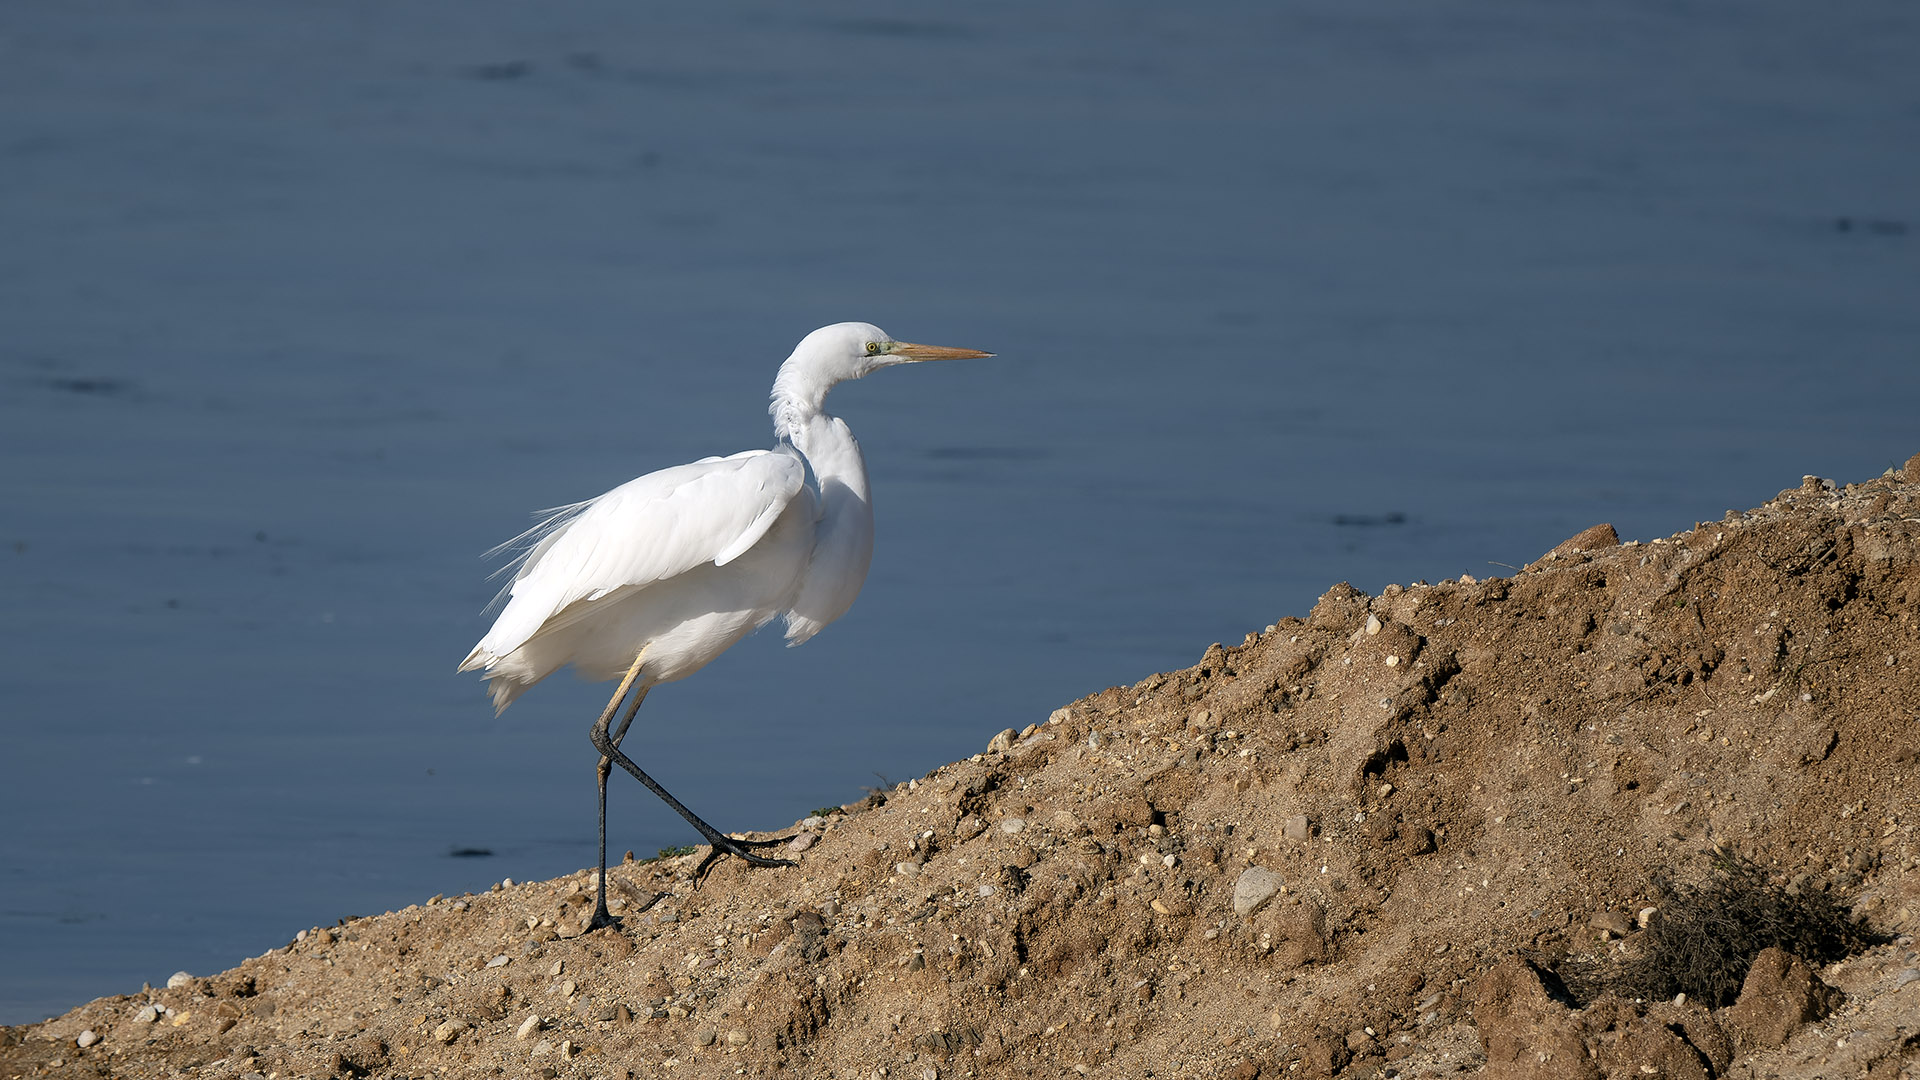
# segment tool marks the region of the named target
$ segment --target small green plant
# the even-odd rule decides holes
[[[810,812],[810,816],[820,817],[824,818],[840,811],[840,806],[826,806],[817,808]]]
[[[687,846],[662,847],[653,858],[640,860],[643,864],[689,855],[695,851],[695,847],[689,845]]]

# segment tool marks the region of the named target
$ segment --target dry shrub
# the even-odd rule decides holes
[[[1817,965],[1844,958],[1887,939],[1849,918],[1847,906],[1832,893],[1813,887],[1790,890],[1774,884],[1761,866],[1727,849],[1714,849],[1710,879],[1701,886],[1680,885],[1667,876],[1654,880],[1658,910],[1652,915],[1634,955],[1613,965],[1568,960],[1555,968],[1573,998],[1585,1004],[1605,993],[1653,1001],[1668,1000],[1680,994],[1709,1007],[1729,1005],[1737,998],[1754,958],[1766,948],[1777,947]]]

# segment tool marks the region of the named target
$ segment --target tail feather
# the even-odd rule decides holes
[[[528,688],[530,684],[525,684],[504,676],[496,675],[489,680],[489,689],[495,709],[496,717],[502,714],[509,705]]]
[[[486,679],[496,715],[500,715],[513,701],[532,685],[503,673],[491,673],[493,669],[503,658],[488,650],[484,644],[476,645],[456,670],[462,673],[476,671],[489,672]]]

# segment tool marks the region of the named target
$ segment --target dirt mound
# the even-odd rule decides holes
[[[810,1077],[1099,1075],[1133,1077],[1418,1076],[1913,1076],[1920,1067],[1920,979],[1912,938],[1920,908],[1920,812],[1920,457],[1903,472],[1843,488],[1812,478],[1760,508],[1649,543],[1618,543],[1609,527],[1591,528],[1511,578],[1389,587],[1377,598],[1337,585],[1311,611],[1204,655],[1196,666],[1090,696],[960,762],[801,826],[797,869],[759,872],[724,863],[698,892],[688,878],[696,856],[623,866],[614,874],[623,930],[579,933],[593,905],[588,871],[315,929],[226,973],[89,1004],[50,1022],[4,1031],[4,1075],[626,1077],[791,1074]],[[1838,903],[1860,953],[1833,963],[1773,949],[1739,963],[1737,1003],[1677,999],[1577,996],[1559,973],[1642,969],[1664,905],[1709,895],[1730,858],[1778,905],[1813,896]]]

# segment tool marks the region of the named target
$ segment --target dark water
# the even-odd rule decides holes
[[[853,613],[798,651],[765,634],[652,699],[630,745],[663,782],[724,828],[770,827],[956,758],[1082,694],[1173,667],[1310,604],[1325,587],[1505,572],[1597,520],[1644,539],[1762,501],[1806,472],[1862,480],[1920,450],[1919,15],[1910,4],[1590,5],[1240,4],[1196,15],[1159,4],[795,5],[132,3],[11,6],[0,35],[0,867],[0,1021],[26,1021],[184,969],[219,970],[312,925],[592,861],[590,721],[606,690],[558,678],[494,720],[475,682],[451,670],[484,628],[484,548],[524,527],[528,510],[587,497],[646,469],[768,443],[765,388],[794,340],[822,322],[866,318],[904,339],[998,350],[996,360],[889,371],[834,395],[872,462],[881,530],[872,575]],[[691,834],[649,796],[617,788],[613,844],[647,853]]]

